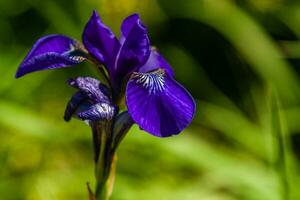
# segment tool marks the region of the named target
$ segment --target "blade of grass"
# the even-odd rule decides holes
[[[283,129],[282,120],[282,113],[280,110],[280,105],[279,98],[277,94],[275,89],[271,88],[269,92],[269,99],[270,109],[271,133],[273,138],[273,146],[274,144],[273,150],[275,150],[276,159],[274,161],[273,166],[276,171],[277,171],[282,188],[282,200],[288,200],[290,199],[289,194],[289,185],[286,167],[287,148],[286,143],[286,136]]]

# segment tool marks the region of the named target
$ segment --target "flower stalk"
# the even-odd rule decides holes
[[[105,171],[105,177],[103,177],[103,180],[99,179],[97,179],[96,184],[96,191],[95,195],[97,200],[109,200],[112,193],[114,184],[116,168],[116,164],[117,158],[116,160],[116,155],[114,155],[112,161]]]
[[[114,182],[115,172],[116,157],[115,152],[112,147],[113,144],[112,139],[112,134],[113,126],[112,122],[109,121],[105,122],[95,122],[91,123],[93,138],[94,149],[95,171],[96,184],[95,193],[95,200],[108,200],[112,192]]]

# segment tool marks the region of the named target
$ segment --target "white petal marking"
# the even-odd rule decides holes
[[[159,69],[157,70],[152,72],[146,73],[142,73],[134,72],[132,76],[133,80],[134,78],[136,82],[138,84],[140,84],[148,90],[149,94],[155,94],[164,90],[165,88],[165,82],[164,78],[165,72],[163,69]]]

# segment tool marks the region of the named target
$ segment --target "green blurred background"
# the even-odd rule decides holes
[[[122,143],[118,152],[117,178],[112,200],[295,200],[300,199],[300,87],[299,83],[300,63],[300,0],[31,0],[0,0],[0,200],[48,200],[87,199],[86,182],[90,182],[94,187],[93,160],[90,129],[84,123],[74,120],[66,124],[62,117],[66,103],[74,91],[65,82],[67,78],[85,75],[97,76],[95,70],[85,63],[73,68],[34,73],[17,80],[13,79],[16,69],[34,42],[44,34],[59,33],[80,39],[82,30],[93,9],[97,9],[105,23],[109,25],[118,34],[122,19],[133,12],[138,12],[148,28],[152,44],[158,47],[174,68],[177,79],[190,90],[197,102],[197,113],[191,126],[178,136],[162,139],[154,137],[134,127]]]

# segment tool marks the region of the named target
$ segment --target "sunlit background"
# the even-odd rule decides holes
[[[129,133],[118,150],[117,178],[112,200],[300,200],[300,86],[299,82],[300,64],[300,1],[293,0],[108,0],[0,0],[0,200],[88,200],[86,182],[94,186],[93,159],[90,130],[86,124],[76,120],[66,123],[62,118],[66,103],[75,90],[66,85],[66,78],[86,75],[97,76],[95,70],[86,63],[70,68],[34,73],[16,80],[14,76],[16,69],[34,42],[45,34],[60,33],[80,40],[82,30],[93,9],[97,10],[105,23],[112,27],[114,33],[119,34],[119,27],[123,18],[135,12],[139,13],[143,21],[147,25],[152,42],[168,60],[175,70],[176,78],[190,91],[197,101],[197,113],[191,126],[178,136],[163,139],[154,137],[135,126]]]

